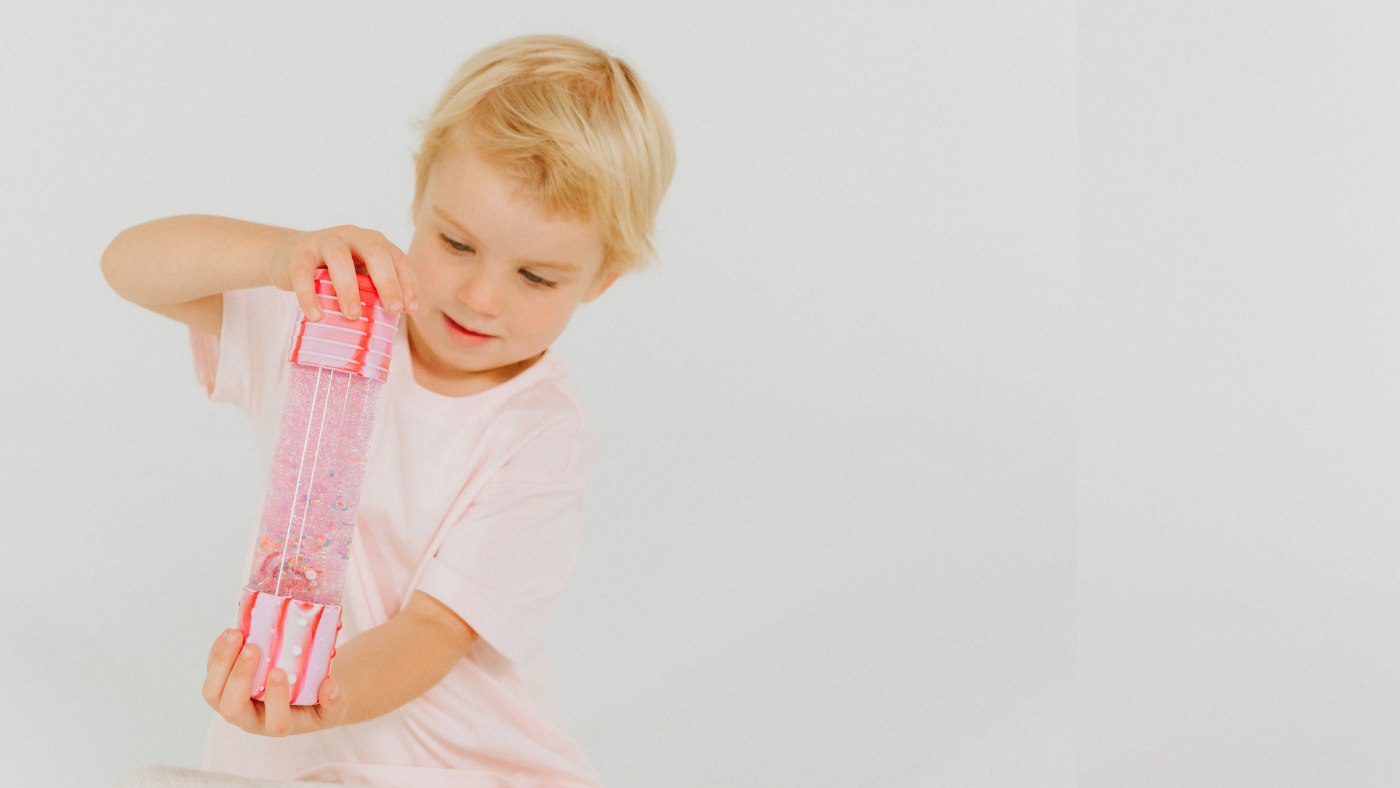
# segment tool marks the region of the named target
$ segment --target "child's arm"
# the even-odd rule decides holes
[[[238,629],[225,630],[211,650],[203,693],[206,701],[228,721],[253,734],[281,736],[370,720],[401,706],[440,682],[475,642],[476,632],[450,609],[431,596],[415,591],[407,606],[388,622],[367,630],[340,647],[332,666],[332,676],[322,681],[316,706],[289,707],[289,689],[284,671],[275,668],[268,673],[264,702],[250,700],[257,660],[257,646],[247,645],[240,651],[243,638]]]
[[[379,233],[347,225],[308,233],[221,217],[192,215],[164,218],[132,227],[117,235],[102,256],[102,271],[114,290],[128,300],[217,336],[222,318],[222,292],[266,285],[295,292],[304,312],[315,321],[321,316],[312,284],[316,268],[327,267],[341,299],[341,311],[353,319],[359,316],[358,288],[354,286],[355,263],[362,263],[375,284],[388,311],[398,313],[406,302],[411,313],[416,306],[416,287],[404,253]]]

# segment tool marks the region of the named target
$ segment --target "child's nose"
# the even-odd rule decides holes
[[[497,317],[501,310],[500,285],[488,274],[484,272],[465,282],[458,291],[457,298],[465,305],[473,311],[485,317]]]

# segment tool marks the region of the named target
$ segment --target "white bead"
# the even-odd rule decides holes
[[[289,687],[295,684],[296,680],[295,674],[287,673],[287,679]]]
[[[302,617],[297,620],[297,625],[300,627],[304,627],[308,625],[308,618]]]
[[[300,656],[302,653],[302,648],[299,646],[293,646],[290,653],[294,656]]]
[[[309,580],[315,580],[317,576],[316,570],[312,569],[308,569],[305,574]]]

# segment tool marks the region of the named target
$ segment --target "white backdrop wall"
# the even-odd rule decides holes
[[[1083,3],[1080,16],[1081,335],[1079,573],[1084,784],[1108,786],[1393,786],[1400,783],[1400,674],[1397,670],[1400,550],[1400,451],[1400,347],[1400,231],[1400,98],[1393,75],[1400,73],[1400,8],[1388,3]]]
[[[207,711],[198,695],[208,643],[229,620],[261,495],[251,432],[241,412],[205,402],[192,377],[184,329],[113,296],[97,270],[101,250],[121,228],[156,217],[201,211],[302,228],[358,223],[407,243],[414,119],[420,118],[459,62],[485,44],[529,31],[574,34],[628,59],[650,84],[673,122],[680,162],[660,219],[661,263],[582,310],[561,341],[600,437],[582,558],[550,632],[560,715],[612,786],[1062,786],[1075,782],[1075,395],[1071,373],[1075,230],[1075,14],[1067,3],[816,4],[481,3],[320,3],[5,5],[0,14],[0,253],[5,279],[0,529],[7,551],[0,587],[0,785],[101,786],[141,763],[198,764]]]

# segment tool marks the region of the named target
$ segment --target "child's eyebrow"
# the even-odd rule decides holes
[[[579,273],[580,267],[576,264],[552,261],[518,260],[523,265],[550,269],[565,273]],[[438,206],[432,204],[432,212],[447,223],[451,225],[468,238],[474,239],[476,237],[460,223]]]
[[[444,221],[450,224],[460,232],[467,236],[474,237],[464,226],[443,210],[439,206],[433,205],[432,210],[434,214]]]
[[[520,264],[540,268],[546,268],[558,271],[564,273],[578,273],[579,267],[573,264],[560,262],[548,261],[520,260]]]

